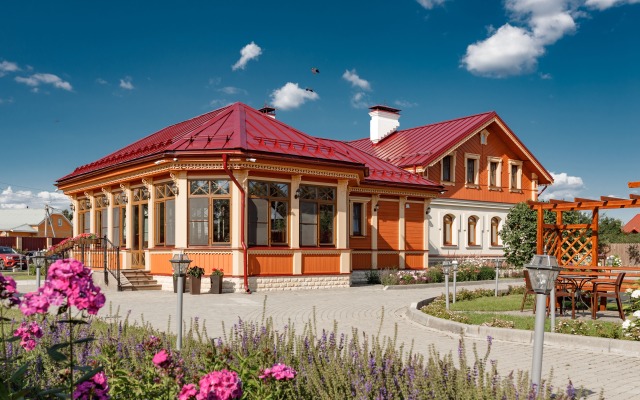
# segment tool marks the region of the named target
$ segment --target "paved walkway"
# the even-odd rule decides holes
[[[398,342],[406,344],[405,349],[413,343],[414,351],[427,355],[432,344],[439,353],[457,353],[459,335],[442,333],[412,322],[405,317],[405,312],[410,303],[442,294],[442,287],[425,287],[402,290],[383,290],[380,285],[309,291],[267,292],[250,294],[192,295],[185,293],[183,317],[187,321],[196,316],[205,325],[210,337],[222,336],[221,322],[229,327],[238,321],[239,317],[245,320],[261,320],[265,295],[267,315],[273,317],[276,329],[292,322],[300,333],[303,325],[315,315],[318,329],[332,329],[335,320],[338,324],[339,331],[350,334],[353,327],[368,334],[377,334],[384,313],[381,331],[382,336],[393,336],[397,325]],[[640,369],[640,357],[603,353],[599,350],[589,351],[549,346],[545,346],[543,362],[543,379],[547,378],[553,367],[553,386],[565,388],[570,378],[576,387],[582,386],[590,391],[589,399],[596,399],[603,388],[606,399],[623,399],[640,398],[640,387],[637,380]],[[177,294],[165,291],[140,291],[136,292],[107,292],[107,304],[98,315],[108,317],[110,304],[114,313],[118,308],[121,315],[131,310],[130,319],[140,321],[142,314],[145,321],[159,329],[166,330],[171,317],[171,331],[175,332]],[[504,376],[513,370],[527,371],[531,368],[532,346],[494,340],[490,358],[497,360],[499,372]],[[487,342],[483,339],[466,338],[466,344],[472,360],[471,347],[475,343],[481,356],[486,350]],[[486,284],[486,288],[494,288],[494,284]],[[503,283],[499,286],[506,289],[508,283]]]

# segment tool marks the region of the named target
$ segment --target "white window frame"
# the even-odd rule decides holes
[[[487,183],[490,190],[499,190],[502,186],[501,178],[502,174],[502,164],[503,160],[499,157],[487,157]],[[496,186],[490,186],[491,168],[491,163],[497,163],[498,165],[496,171]]]
[[[465,159],[464,163],[465,173],[465,187],[479,188],[479,173],[480,155],[477,154],[465,153]],[[473,183],[469,183],[469,172],[467,166],[469,160],[474,160],[474,170]]]
[[[456,161],[456,153],[455,151],[446,155],[442,158],[440,162],[441,166],[441,174],[440,178],[441,184],[446,185],[455,185],[455,181]],[[444,165],[443,161],[446,156],[451,156],[451,161],[450,170],[451,180],[447,181],[444,180]]]
[[[471,215],[467,217],[467,247],[474,248],[480,247],[482,246],[481,239],[480,241],[481,236],[479,235],[478,234],[478,230],[480,223],[480,218],[476,215]],[[470,227],[470,223],[469,223],[472,218],[475,220],[474,228],[473,235],[474,233],[474,238],[475,240],[473,244],[469,242],[469,236],[471,233]]]
[[[480,133],[480,144],[483,145],[487,145],[488,141],[488,137],[490,134],[490,132],[485,129],[483,129]]]
[[[518,160],[509,160],[509,187],[510,191],[515,192],[522,192],[522,172],[523,162]],[[513,166],[517,166],[517,175],[516,180],[517,186],[515,189],[512,185],[513,180],[512,173]]]
[[[490,227],[489,228],[489,245],[493,248],[502,247],[502,244],[500,236],[500,228],[502,224],[502,218],[501,218],[497,216],[493,216],[493,217],[490,217],[489,222]],[[493,219],[495,218],[498,222],[496,230],[497,228],[496,235],[497,241],[494,245],[492,236],[493,232]]]

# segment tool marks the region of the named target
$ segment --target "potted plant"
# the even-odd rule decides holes
[[[204,269],[198,266],[194,266],[189,268],[188,268],[186,273],[189,278],[190,276],[190,293],[193,295],[200,294],[201,284],[201,279],[204,274]]]
[[[214,268],[212,271],[210,278],[211,286],[209,293],[217,294],[221,294],[222,292],[222,285],[224,273],[225,272],[221,269]]]

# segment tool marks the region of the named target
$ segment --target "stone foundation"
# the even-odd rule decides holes
[[[248,279],[250,291],[255,292],[279,291],[292,290],[309,290],[347,287],[351,287],[351,276],[347,274],[342,275],[302,276],[251,277]],[[223,280],[223,293],[245,292],[244,285],[244,279],[241,277],[225,278]],[[173,280],[172,276],[154,276],[158,283],[162,285],[162,290],[173,291]],[[207,294],[210,288],[210,281],[208,276],[202,278],[201,294]]]

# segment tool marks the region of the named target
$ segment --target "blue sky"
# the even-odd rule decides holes
[[[25,0],[5,4],[0,20],[0,135],[4,141],[0,177],[0,207],[43,207],[45,202],[65,209],[69,199],[55,192],[54,182],[77,167],[93,161],[166,126],[239,100],[257,108],[269,103],[278,107],[277,118],[312,135],[349,140],[368,136],[367,105],[386,104],[402,109],[400,129],[495,110],[557,180],[544,194],[556,198],[622,196],[638,192],[627,187],[628,181],[640,181],[638,167],[640,96],[640,0],[521,0],[489,1],[455,0],[341,1],[307,2],[294,1],[176,2],[71,1],[49,2]],[[607,213],[626,222],[635,210]]]

